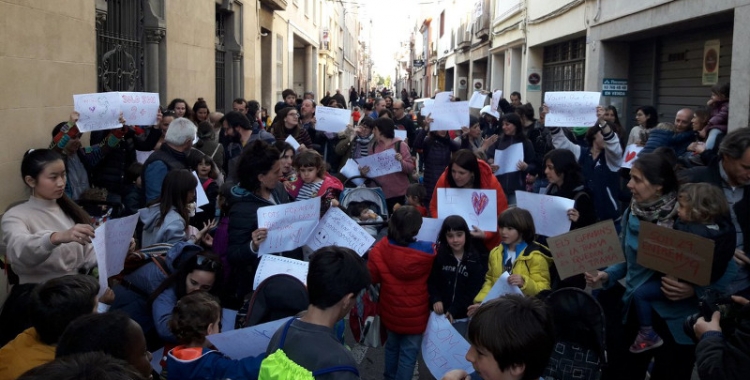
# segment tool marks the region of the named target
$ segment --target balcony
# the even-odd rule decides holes
[[[489,12],[484,12],[472,22],[475,35],[477,39],[485,40],[489,38],[490,26],[491,22],[490,20],[490,16]]]
[[[287,1],[285,0],[260,0],[260,3],[264,6],[268,7],[275,11],[282,11],[286,10],[287,5]]]
[[[456,32],[456,45],[457,49],[465,50],[470,48],[472,36],[471,35],[471,26],[467,30],[467,26],[465,23],[461,23],[461,24]]]

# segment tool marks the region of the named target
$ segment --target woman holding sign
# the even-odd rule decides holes
[[[612,378],[630,379],[643,377],[652,359],[654,363],[651,379],[690,379],[695,359],[695,342],[684,332],[683,325],[686,317],[698,312],[698,298],[712,291],[720,292],[734,276],[735,268],[731,261],[727,271],[719,280],[705,287],[694,285],[666,277],[638,263],[639,230],[643,221],[671,228],[678,214],[677,201],[678,182],[672,166],[665,157],[652,153],[639,156],[632,166],[628,188],[634,193],[630,206],[623,216],[622,246],[627,262],[611,266],[593,275],[585,274],[588,284],[602,284],[606,290],[599,295],[607,317],[612,324],[609,328],[610,366]],[[661,277],[661,290],[668,301],[652,302],[652,327],[664,341],[661,349],[632,354],[629,349],[640,329],[632,306],[634,292],[650,280]],[[618,282],[624,278],[626,283],[624,289]]]
[[[302,128],[299,121],[300,115],[295,107],[285,107],[277,114],[276,121],[271,127],[271,133],[273,134],[277,141],[285,141],[290,135],[300,144],[299,151],[305,150],[313,145],[311,138],[306,130]]]
[[[505,196],[510,204],[515,204],[515,190],[526,190],[526,174],[536,172],[537,165],[533,145],[526,135],[523,131],[523,125],[519,116],[514,113],[509,113],[503,116],[502,123],[502,135],[494,135],[487,138],[490,144],[486,151],[488,159],[487,161],[491,166],[493,173],[498,173],[500,167],[500,163],[495,163],[496,151],[505,151],[515,144],[522,144],[522,155],[515,165],[515,171],[507,172],[502,171],[496,176],[505,192]]]

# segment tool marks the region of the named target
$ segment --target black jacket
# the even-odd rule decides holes
[[[480,255],[472,250],[465,253],[459,263],[448,247],[439,248],[433,264],[432,271],[428,280],[428,289],[430,300],[430,308],[437,302],[442,302],[444,311],[450,313],[454,319],[462,319],[467,317],[467,310],[483,286],[486,269],[486,261],[483,265]]]
[[[736,331],[727,339],[719,335],[706,336],[702,338],[696,347],[696,365],[700,380],[732,380],[747,379],[750,373],[750,303],[741,308]]]
[[[524,161],[528,166],[526,170],[507,173],[496,176],[502,186],[507,198],[515,195],[515,191],[520,190],[525,191],[526,177],[526,173],[536,173],[539,165],[537,161],[532,142],[526,138],[521,138],[517,136],[509,136],[501,133],[497,141],[486,150],[487,159],[494,159],[496,150],[504,150],[513,144],[518,143],[523,144]]]

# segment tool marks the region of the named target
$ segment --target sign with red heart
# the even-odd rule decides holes
[[[635,144],[631,144],[626,147],[626,150],[623,156],[621,167],[629,169],[632,167],[632,164],[635,160],[640,152],[644,148]]]

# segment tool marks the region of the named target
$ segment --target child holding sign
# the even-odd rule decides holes
[[[322,216],[330,206],[338,207],[339,203],[337,199],[343,190],[343,184],[336,178],[327,173],[326,164],[321,155],[317,151],[311,150],[301,151],[294,159],[293,166],[299,177],[294,183],[286,187],[289,194],[298,201],[305,200],[319,196],[323,198],[321,213]]]
[[[678,203],[677,209],[678,217],[673,229],[698,235],[714,241],[714,252],[711,270],[711,283],[715,282],[724,275],[728,265],[734,254],[736,243],[736,234],[734,226],[729,217],[729,206],[721,188],[705,183],[691,183],[680,188],[677,199]],[[661,275],[653,277],[635,290],[633,296],[636,312],[640,326],[640,330],[634,342],[630,347],[630,352],[639,353],[659,347],[663,344],[663,340],[652,327],[652,308],[651,303],[655,301],[665,301],[666,297],[661,290]]]

